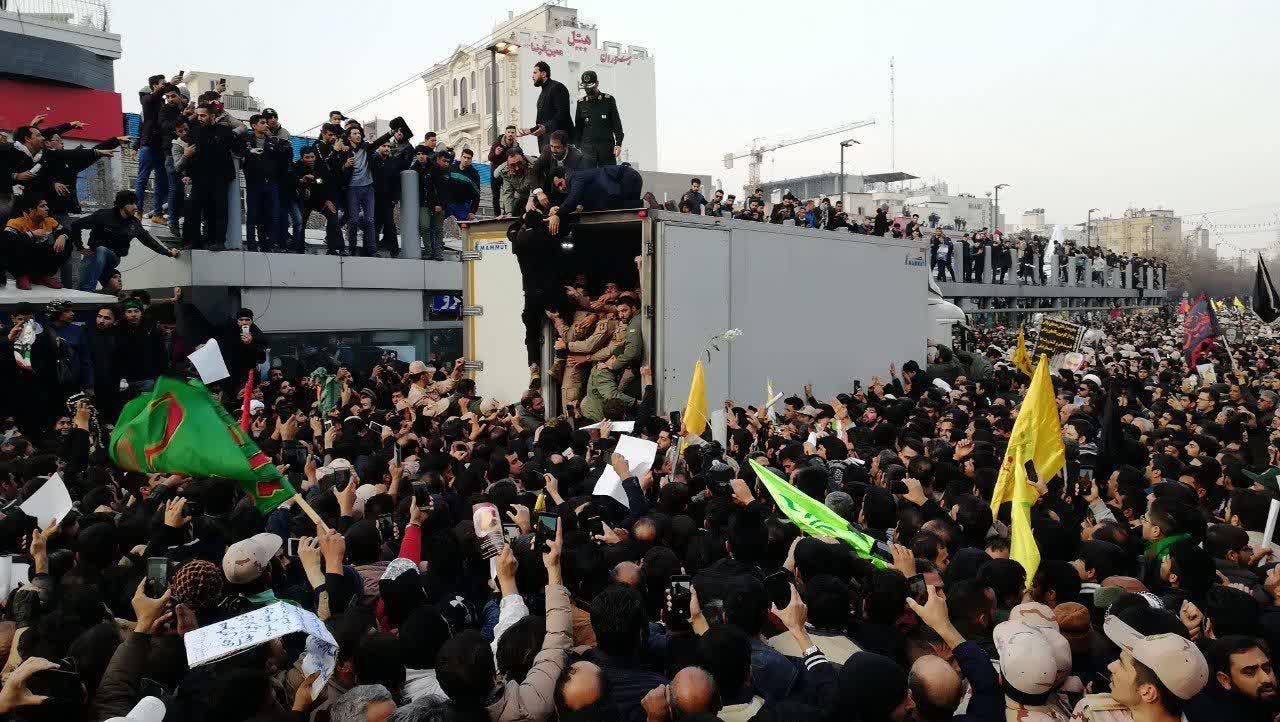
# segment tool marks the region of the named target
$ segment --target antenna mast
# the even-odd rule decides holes
[[[889,62],[889,86],[890,118],[890,167],[891,171],[896,171],[896,133],[895,110],[895,75],[894,58],[892,55]]]

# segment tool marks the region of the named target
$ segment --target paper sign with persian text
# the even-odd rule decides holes
[[[283,602],[277,603],[186,633],[183,638],[189,668],[219,660],[290,633],[303,632],[307,635],[306,650],[301,663],[302,672],[308,675],[316,671],[320,672],[312,687],[313,696],[317,697],[334,672],[336,665],[337,642],[321,620],[314,614],[302,608]]]
[[[1079,349],[1085,330],[1084,326],[1052,318],[1043,318],[1040,323],[1031,355],[1032,359],[1036,359],[1042,354],[1052,357],[1057,355],[1075,351]]]

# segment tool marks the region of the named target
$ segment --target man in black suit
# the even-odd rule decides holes
[[[572,136],[573,124],[570,112],[570,98],[568,90],[563,84],[552,79],[549,64],[540,60],[534,67],[532,77],[535,86],[542,88],[537,103],[537,113],[534,127],[527,129],[521,135],[535,135],[538,139],[540,154],[547,153],[553,131],[562,130]]]

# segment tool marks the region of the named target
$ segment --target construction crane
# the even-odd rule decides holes
[[[876,124],[875,118],[869,118],[806,134],[802,136],[763,146],[758,145],[759,138],[753,139],[753,146],[750,150],[736,154],[728,153],[724,155],[724,167],[732,170],[735,159],[750,158],[747,187],[748,191],[754,191],[761,181],[760,172],[764,154],[772,152],[783,148]]]

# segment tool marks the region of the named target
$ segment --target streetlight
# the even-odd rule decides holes
[[[994,186],[994,207],[992,223],[993,230],[998,230],[999,224],[999,193],[1000,189],[1010,187],[1010,185],[1006,183],[1001,183]]]
[[[840,142],[840,161],[839,190],[840,200],[843,201],[843,197],[845,190],[844,155],[845,149],[855,144],[860,144],[860,141],[853,139],[848,139]]]
[[[492,75],[491,94],[491,120],[492,142],[498,138],[498,73],[497,58],[499,54],[506,56],[514,53],[521,47],[513,42],[501,40],[492,44],[485,49],[491,53],[491,71]]]
[[[1087,212],[1086,233],[1086,246],[1091,245],[1091,216],[1092,212],[1101,210],[1097,208],[1092,208]]]

